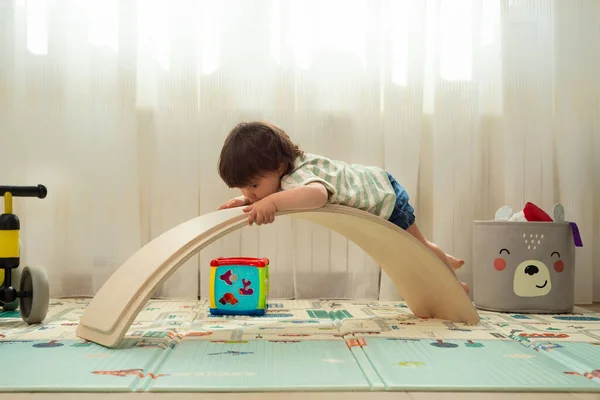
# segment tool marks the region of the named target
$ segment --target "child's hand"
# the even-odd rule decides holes
[[[243,196],[239,196],[230,200],[219,207],[219,210],[238,207],[248,204],[247,200]]]
[[[248,213],[248,224],[251,225],[255,223],[259,225],[272,223],[274,221],[277,208],[274,202],[268,197],[265,198],[255,203],[244,208],[242,212]]]

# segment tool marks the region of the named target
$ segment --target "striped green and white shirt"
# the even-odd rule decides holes
[[[355,164],[351,164],[304,152],[304,155],[296,158],[293,171],[281,178],[281,190],[287,190],[314,182],[319,182],[325,185],[329,193],[329,203],[349,206],[373,213],[386,219],[390,217],[395,205],[396,195],[385,170],[374,166],[366,166]]]

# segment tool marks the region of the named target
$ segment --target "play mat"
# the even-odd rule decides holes
[[[530,315],[481,312],[481,323],[474,327],[438,320],[416,318],[403,302],[292,300],[270,300],[267,315],[260,317],[218,317],[209,315],[207,301],[175,301],[151,300],[139,315],[119,348],[109,349],[78,339],[75,334],[77,324],[89,301],[85,299],[52,300],[46,322],[31,327],[22,322],[18,311],[0,313],[0,358],[5,366],[0,381],[0,391],[120,392],[137,391],[160,392],[273,391],[560,391],[600,392],[600,314],[578,309],[571,315]]]

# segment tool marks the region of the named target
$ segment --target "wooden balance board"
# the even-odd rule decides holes
[[[404,230],[373,214],[345,206],[327,205],[318,209],[281,212],[277,214],[307,220],[335,231],[351,240],[373,258],[389,276],[413,313],[419,317],[436,318],[473,325],[479,323],[479,317],[471,301],[451,271],[430,250]],[[76,332],[78,337],[111,348],[117,347],[141,310],[159,285],[167,279],[188,259],[213,242],[229,233],[247,225],[247,216],[240,207],[211,212],[189,220],[163,233],[138,250],[113,273],[93,298],[81,319]]]

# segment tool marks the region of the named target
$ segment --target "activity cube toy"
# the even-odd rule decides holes
[[[269,260],[265,258],[257,258],[243,257],[221,258],[211,260],[210,291],[210,314],[215,315],[264,315],[267,308],[267,300],[269,288]]]
[[[493,311],[527,313],[565,313],[572,312],[574,305],[574,281],[575,245],[581,246],[576,224],[567,222],[520,222],[506,221],[474,221],[473,258],[473,302],[477,308]]]

